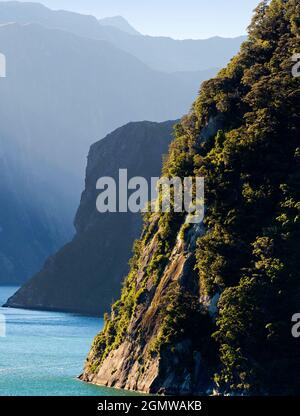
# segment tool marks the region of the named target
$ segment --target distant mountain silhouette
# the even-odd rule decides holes
[[[130,25],[128,21],[121,16],[115,16],[113,17],[107,17],[99,20],[100,25],[105,26],[111,26],[116,28],[122,31],[132,35],[140,35],[140,34],[134,27]]]
[[[14,22],[23,23],[38,23],[45,26],[69,31],[77,35],[100,40],[107,40],[119,48],[135,56],[153,69],[169,72],[206,70],[210,68],[221,68],[236,54],[245,37],[229,38],[214,37],[206,40],[176,40],[165,37],[142,36],[138,34],[125,33],[129,31],[124,29],[124,20],[120,26],[120,18],[112,18],[113,25],[105,26],[94,17],[67,11],[54,11],[37,3],[22,3],[13,1],[11,2],[0,2],[0,23]]]

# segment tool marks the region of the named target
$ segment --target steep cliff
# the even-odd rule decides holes
[[[111,314],[107,315],[104,329],[95,339],[81,379],[92,383],[153,393],[180,394],[210,394],[215,390],[222,394],[300,394],[298,344],[291,334],[291,317],[298,309],[300,298],[300,220],[300,146],[300,96],[299,79],[292,76],[292,56],[300,47],[300,8],[297,0],[274,0],[259,4],[249,30],[249,40],[242,45],[240,52],[216,78],[205,83],[189,115],[176,127],[176,137],[171,146],[163,171],[166,176],[201,176],[205,178],[205,198],[206,214],[203,224],[191,226],[185,223],[185,216],[174,212],[146,215],[141,239],[136,243],[130,271],[123,288],[121,297],[112,307]]]
[[[135,123],[130,123],[118,129],[92,146],[89,153],[86,174],[86,184],[75,220],[75,225],[77,232],[72,242],[63,247],[58,253],[48,259],[43,269],[20,289],[6,304],[11,307],[32,308],[78,312],[99,315],[109,309],[112,301],[118,297],[120,292],[121,281],[128,272],[128,262],[134,240],[139,236],[142,226],[142,221],[139,214],[127,213],[110,213],[100,214],[96,209],[96,200],[99,192],[96,188],[96,183],[99,178],[107,176],[115,178],[118,184],[119,169],[128,169],[128,178],[142,176],[148,180],[152,177],[159,176],[161,171],[163,154],[167,153],[169,144],[171,140],[174,122],[169,121],[162,123],[143,122]]]

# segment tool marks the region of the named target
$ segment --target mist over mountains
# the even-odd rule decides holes
[[[0,154],[0,253],[0,284],[18,285],[40,268],[44,260],[50,253],[54,253],[73,233],[68,220],[72,214],[72,206],[66,203],[61,206],[60,201],[68,179],[65,174],[36,162],[34,167],[24,161],[21,151],[8,152],[3,145],[4,141],[2,135]],[[52,181],[56,176],[57,184]],[[40,176],[42,170],[44,175]]]
[[[187,111],[202,82],[216,73],[216,68],[233,56],[242,39],[213,39],[206,41],[175,41],[164,38],[154,38],[132,33],[128,23],[121,18],[103,19],[99,22],[95,17],[64,11],[52,11],[38,3],[0,2],[0,52],[5,54],[7,62],[7,78],[0,79],[0,102],[1,190],[1,203],[0,232],[0,283],[22,282],[39,269],[46,257],[67,241],[74,232],[72,222],[83,186],[86,157],[91,144],[115,129],[131,121],[151,120],[160,121],[178,118]],[[190,61],[188,47],[191,43],[197,49],[197,61]],[[169,60],[165,47],[170,51],[170,56],[175,57],[176,65]],[[19,257],[25,246],[30,254]],[[181,56],[180,50],[186,51]]]

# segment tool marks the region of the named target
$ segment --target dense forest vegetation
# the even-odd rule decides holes
[[[106,317],[106,324],[102,333],[96,337],[87,365],[87,372],[96,373],[112,351],[116,350],[126,338],[134,337],[148,343],[147,327],[135,321],[136,311],[140,303],[153,303],[153,295],[170,261],[171,254],[179,238],[184,240],[194,259],[193,288],[182,290],[183,285],[173,284],[161,295],[159,313],[155,318],[159,329],[155,338],[147,348],[149,356],[159,356],[163,360],[163,352],[167,345],[170,352],[176,343],[189,337],[193,354],[199,351],[209,367],[209,390],[225,394],[300,394],[300,366],[299,341],[291,336],[291,316],[300,309],[300,79],[292,76],[293,55],[300,52],[300,4],[298,0],[275,0],[260,2],[249,29],[249,39],[243,44],[239,53],[215,79],[205,82],[190,112],[175,128],[176,135],[164,164],[164,176],[203,176],[205,180],[205,231],[199,234],[195,245],[187,244],[192,226],[186,225],[184,215],[175,213],[146,214],[143,235],[135,245],[130,274],[125,281],[120,300],[113,305],[111,315]],[[213,123],[218,123],[218,132],[204,139],[202,132]],[[155,249],[145,264],[143,254],[155,239]],[[138,281],[141,267],[145,270],[143,282]],[[145,357],[141,357],[140,372],[145,366]],[[216,312],[211,311],[213,299],[217,304]],[[132,335],[133,321],[138,328]],[[194,366],[192,359],[186,366]]]

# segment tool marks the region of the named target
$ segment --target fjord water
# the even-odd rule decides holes
[[[0,336],[0,392],[0,396],[53,395],[67,395],[71,396],[88,395],[98,396],[119,395],[129,395],[127,392],[90,385],[79,381],[75,378],[81,373],[83,364],[94,337],[104,323],[101,318],[87,317],[74,314],[70,314],[23,310],[0,308],[0,334],[3,335],[4,328],[1,321],[6,320],[6,337]],[[13,287],[0,287],[0,305],[4,304],[8,297],[12,295],[18,289]]]

